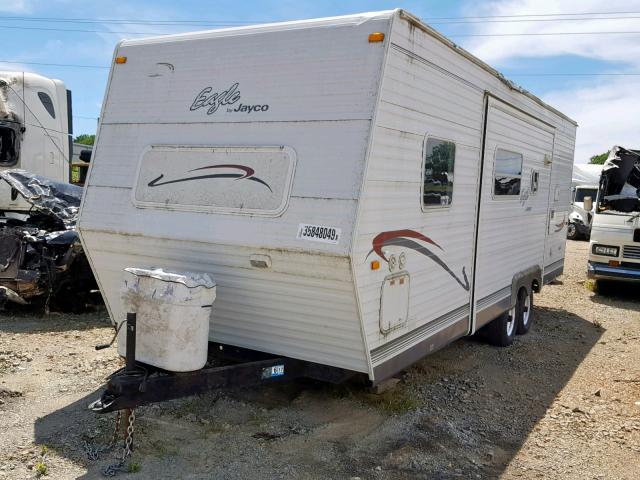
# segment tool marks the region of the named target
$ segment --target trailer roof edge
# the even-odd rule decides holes
[[[417,17],[403,9],[398,9],[398,14],[402,19],[406,20],[424,32],[436,39],[497,78],[509,88],[518,92],[524,95],[535,102],[576,126],[579,126],[576,121],[547,103],[535,95],[526,90],[507,78],[497,70],[471,53],[455,43],[439,32],[425,23]]]

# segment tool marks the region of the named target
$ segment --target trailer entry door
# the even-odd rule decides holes
[[[511,285],[514,274],[535,266],[542,268],[547,230],[550,178],[555,132],[553,127],[493,97],[488,97],[487,102],[482,180],[477,230],[476,259],[474,298],[476,329],[510,306]]]

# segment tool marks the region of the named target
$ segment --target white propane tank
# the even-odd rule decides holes
[[[207,360],[209,329],[209,321],[212,305],[216,296],[216,285],[207,273],[179,272],[169,272],[159,269],[126,268],[121,294],[126,312],[136,313],[137,328],[136,337],[136,360],[168,371],[185,372],[197,370],[203,367]],[[121,328],[118,337],[118,353],[122,356],[126,356],[126,328]]]

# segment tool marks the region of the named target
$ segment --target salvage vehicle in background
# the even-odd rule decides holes
[[[586,210],[584,204],[585,198],[595,199],[598,189],[597,185],[580,185],[572,189],[572,194],[571,211],[569,215],[569,221],[567,227],[567,238],[571,240],[576,240],[582,238],[589,239],[591,228],[591,224],[593,216],[593,210]],[[593,207],[593,201],[589,204]]]
[[[20,168],[59,182],[69,182],[72,134],[71,93],[61,81],[26,72],[0,72],[0,170]],[[4,182],[0,182],[0,211],[28,211],[32,206],[27,202]]]
[[[593,216],[593,211],[584,209],[584,201],[585,197],[590,197],[595,201],[602,166],[590,164],[574,164],[572,179],[572,186],[571,201],[569,217],[567,228],[567,238],[571,240],[575,240],[583,238],[588,240],[590,235],[591,223]]]
[[[595,212],[592,223],[587,275],[599,283],[609,280],[640,281],[640,150],[630,150],[617,146],[613,146],[603,166],[595,207]],[[585,209],[590,209],[589,201],[585,201]]]
[[[72,163],[78,171],[76,181],[80,184],[86,175],[86,168],[91,154],[90,147],[72,145],[72,120],[71,93],[61,81],[26,72],[0,72],[0,283],[0,308],[8,302],[23,304],[31,303],[42,304],[46,310],[52,305],[66,310],[82,307],[89,292],[97,288],[76,232],[75,225],[83,189],[70,184]]]
[[[33,303],[43,305],[46,311],[51,306],[65,310],[72,310],[84,307],[96,291],[97,286],[76,232],[76,223],[83,189],[78,186],[56,181],[18,169],[0,171],[1,183],[31,207],[27,213],[7,212],[0,219],[0,308],[8,302],[23,304]]]

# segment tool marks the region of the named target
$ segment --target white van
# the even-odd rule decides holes
[[[581,238],[589,239],[593,214],[592,210],[586,210],[584,206],[584,198],[589,197],[595,201],[602,165],[592,164],[574,164],[572,176],[572,192],[569,219],[567,227],[567,238],[573,240]]]
[[[531,326],[532,293],[562,273],[576,122],[505,79],[502,75],[405,11],[390,11],[122,41],[116,47],[79,221],[82,240],[114,323],[120,323],[127,314],[119,293],[127,266],[210,273],[218,288],[210,319],[210,341],[366,374],[371,381],[379,382],[431,352],[486,325],[494,342],[505,346]]]
[[[595,214],[593,219],[587,273],[589,277],[601,282],[609,280],[640,281],[640,150],[630,150],[614,145],[603,167],[595,208]]]
[[[571,240],[576,240],[580,238],[584,238],[588,239],[590,235],[591,226],[594,210],[586,210],[584,202],[586,198],[595,199],[597,194],[598,185],[579,185],[572,188],[572,193],[571,210],[569,216],[569,221],[567,227],[567,238]],[[593,203],[591,205],[593,209]]]

